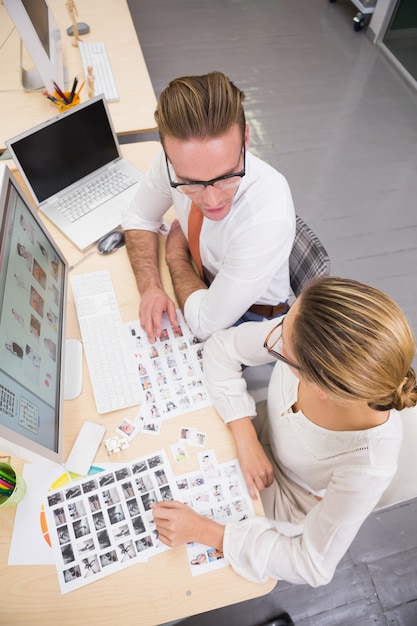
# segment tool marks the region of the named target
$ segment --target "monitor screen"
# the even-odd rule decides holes
[[[53,239],[28,203],[19,185],[6,165],[0,165],[0,437],[35,454],[62,463],[63,395],[63,368],[65,328],[66,296],[68,264]]]
[[[26,63],[23,59],[21,50],[22,85],[29,90],[45,88],[53,94],[54,88],[54,80],[62,90],[66,88],[66,78],[61,45],[61,34],[56,21],[46,0],[2,0],[20,36],[22,43],[30,56],[35,67],[31,68],[25,67]]]

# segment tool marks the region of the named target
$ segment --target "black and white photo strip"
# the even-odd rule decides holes
[[[127,464],[108,464],[104,470],[54,490],[48,494],[46,510],[47,522],[62,594],[74,590],[138,562],[145,561],[152,556],[168,549],[158,539],[150,505],[156,501],[179,499],[175,480],[163,449]]]
[[[176,329],[172,327],[165,313],[162,319],[162,336],[151,345],[146,334],[137,320],[128,323],[129,348],[133,355],[137,367],[138,381],[143,394],[144,402],[139,413],[142,417],[141,431],[158,435],[162,420],[178,416],[191,411],[211,405],[205,386],[203,370],[203,357],[204,343],[197,337],[193,336],[180,310],[176,310],[179,325]]]

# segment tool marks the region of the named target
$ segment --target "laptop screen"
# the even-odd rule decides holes
[[[15,161],[19,162],[29,185],[39,204],[76,182],[116,159],[120,156],[117,139],[113,131],[105,103],[102,96],[98,96],[6,142]]]

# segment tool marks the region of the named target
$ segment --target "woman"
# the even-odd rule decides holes
[[[284,318],[260,323],[250,323],[216,333],[207,341],[204,353],[205,370],[213,403],[235,436],[238,456],[251,496],[260,491],[266,515],[223,526],[210,519],[201,517],[184,505],[175,502],[159,504],[153,509],[160,540],[171,546],[195,540],[224,551],[225,557],[238,574],[255,581],[264,581],[269,577],[316,586],[330,582],[338,563],[350,545],[361,525],[374,508],[395,474],[402,435],[400,410],[416,405],[417,399],[416,377],[411,365],[415,352],[413,334],[402,311],[388,296],[373,288],[348,279],[324,277],[309,284]],[[250,417],[255,415],[255,403],[247,393],[240,365],[258,365],[269,361],[277,358],[269,386],[265,423],[260,425],[260,444]]]

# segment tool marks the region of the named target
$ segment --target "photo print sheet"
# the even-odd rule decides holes
[[[240,521],[254,516],[255,512],[238,461],[234,460],[218,465],[214,449],[198,453],[200,470],[176,477],[176,484],[180,495],[179,499],[201,514],[223,524]],[[188,543],[186,547],[189,565],[193,576],[224,567],[228,564],[224,557],[223,553],[212,547],[196,543]]]
[[[172,327],[165,313],[162,318],[162,336],[151,345],[145,332],[137,321],[127,323],[130,349],[137,365],[138,380],[142,390],[144,401],[140,408],[139,414],[142,424],[142,431],[157,435],[162,420],[212,405],[205,387],[202,362],[204,343],[192,334],[180,310],[176,310],[179,325],[176,329]]]
[[[60,587],[62,595],[149,558],[167,549],[158,539],[150,505],[157,501],[178,499],[176,483],[164,451],[162,450],[124,465],[114,464],[114,469],[107,468],[102,472],[81,479],[49,492],[45,506],[47,521]]]

